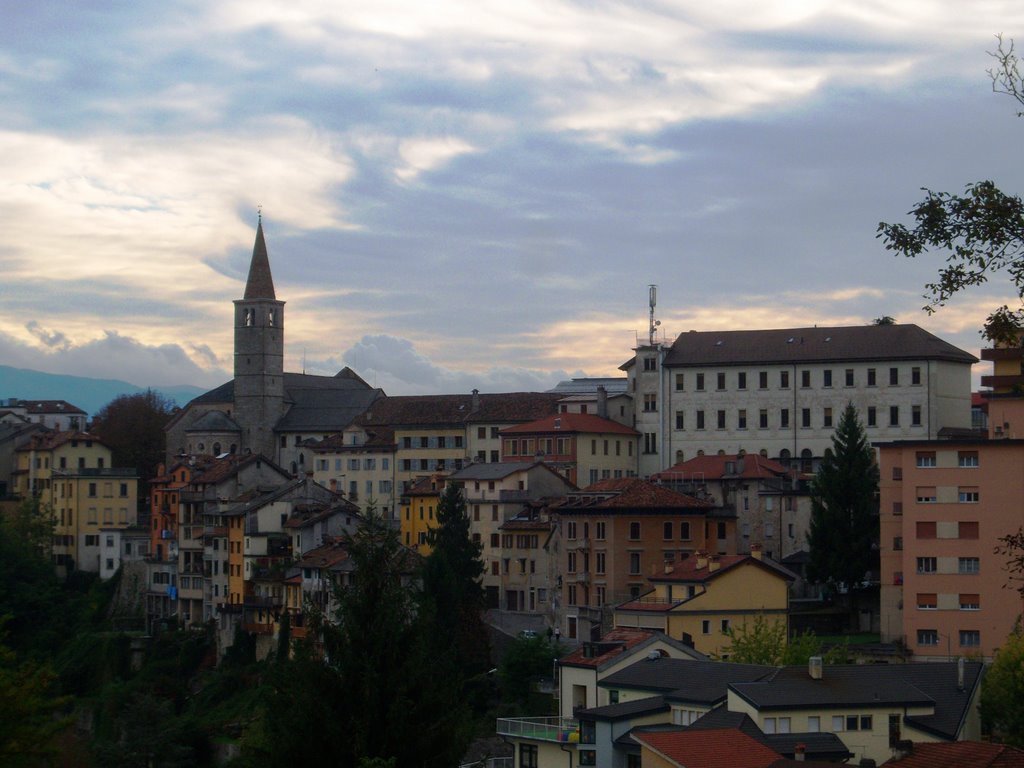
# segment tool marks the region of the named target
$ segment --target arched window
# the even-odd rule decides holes
[[[275,324],[275,310],[271,308],[268,312],[268,316],[267,318],[268,322],[268,326],[273,327]]]
[[[221,453],[221,446],[219,442],[215,442],[213,445],[213,454],[218,457]]]
[[[801,468],[803,472],[812,472],[813,455],[811,450],[806,448],[801,451]]]
[[[236,453],[237,449],[237,445],[235,444],[231,444],[230,449],[230,453],[232,454]]]
[[[254,310],[250,308],[246,308],[244,311],[244,325],[248,327],[253,325],[254,317]]]
[[[201,454],[203,452],[205,448],[205,444],[201,441],[198,445],[198,450]]]
[[[768,458],[768,453],[767,449],[762,448],[759,453],[760,456],[764,458]]]
[[[291,472],[294,476],[298,474],[298,468],[297,463],[293,461],[291,464]]]

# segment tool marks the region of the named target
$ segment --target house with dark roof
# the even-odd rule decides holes
[[[678,561],[668,562],[647,578],[650,591],[616,606],[614,616],[615,626],[632,626],[656,629],[679,639],[706,654],[728,658],[729,632],[762,617],[771,625],[782,624],[788,637],[789,586],[797,576],[777,563],[763,556],[758,545],[754,545],[750,555],[720,555],[699,551]]]
[[[261,220],[258,225],[244,296],[234,302],[234,379],[196,398],[179,411],[166,427],[168,465],[178,456],[201,454],[260,453],[297,475],[312,470],[312,456],[303,442],[340,432],[384,393],[370,386],[348,367],[331,377],[283,371],[284,348],[284,302],[276,297]]]
[[[39,424],[49,429],[57,431],[74,431],[83,430],[87,427],[88,414],[82,409],[64,400],[46,400],[10,398],[5,400],[0,400],[0,422],[5,420],[4,414],[9,414],[11,422],[17,419],[27,422]]]
[[[830,442],[841,411],[850,402],[857,408],[870,440],[935,438],[941,429],[971,427],[970,371],[977,358],[913,324],[880,325],[754,330],[683,332],[669,345],[654,342],[636,347],[634,357],[621,366],[628,376],[636,404],[636,425],[645,447],[638,470],[643,477],[702,454],[756,454],[813,470]]]
[[[809,667],[782,667],[762,680],[730,683],[726,707],[731,711],[746,713],[764,732],[800,731],[835,734],[858,759],[868,758],[880,763],[890,758],[901,741],[926,742],[948,742],[979,739],[980,735],[980,718],[977,710],[984,664],[969,661],[901,664],[825,665],[813,659]]]
[[[562,577],[560,627],[568,638],[595,639],[603,626],[611,624],[613,608],[616,604],[639,597],[650,589],[647,579],[665,568],[665,564],[682,560],[699,550],[735,554],[735,515],[707,500],[680,493],[668,487],[636,478],[601,480],[552,503],[552,513],[558,517],[561,542],[560,573]]]

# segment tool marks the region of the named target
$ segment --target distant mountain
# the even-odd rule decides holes
[[[134,394],[148,389],[124,381],[99,379],[46,373],[0,365],[0,400],[11,398],[28,399],[58,399],[67,401],[92,415],[116,397],[123,394]],[[199,387],[182,385],[170,387],[151,387],[182,406],[207,390]]]

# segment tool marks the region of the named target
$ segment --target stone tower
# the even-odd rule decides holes
[[[270,457],[276,456],[274,429],[284,412],[283,350],[284,342],[284,302],[276,299],[261,220],[258,226],[244,297],[234,301],[234,419],[242,429],[241,444],[242,452],[250,451]]]

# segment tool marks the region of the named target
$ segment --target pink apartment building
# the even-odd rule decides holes
[[[990,413],[999,415],[992,419],[989,434],[961,435],[939,440],[879,443],[880,479],[880,537],[882,641],[903,640],[917,659],[936,660],[968,655],[991,658],[1023,612],[1024,600],[1011,582],[1004,556],[993,553],[1000,537],[1018,531],[1024,524],[1024,397],[992,395]]]

